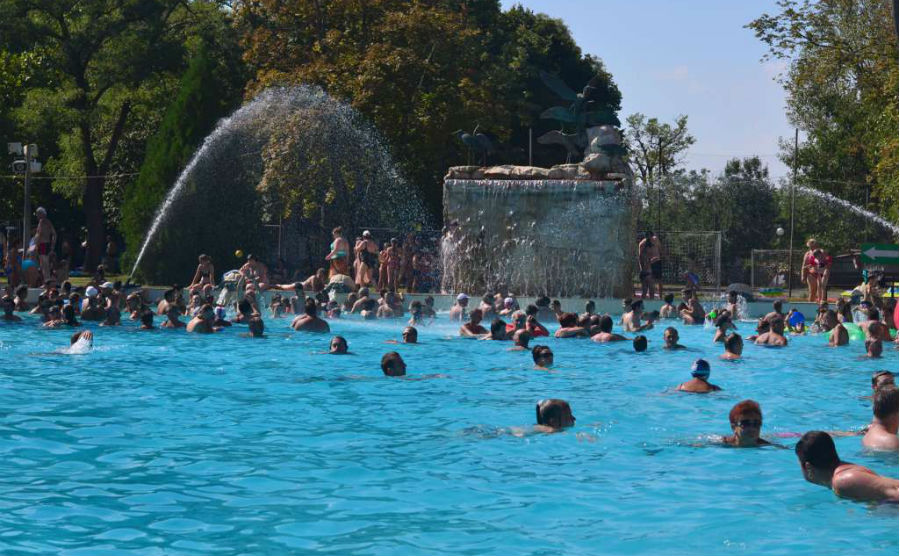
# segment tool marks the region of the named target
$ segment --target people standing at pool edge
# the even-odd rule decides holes
[[[642,298],[646,298],[649,291],[649,299],[654,299],[654,284],[658,289],[659,298],[663,297],[662,265],[661,254],[661,246],[659,241],[655,234],[651,231],[647,231],[644,238],[640,242],[638,248],[638,261],[642,287]]]

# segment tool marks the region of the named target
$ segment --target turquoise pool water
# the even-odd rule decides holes
[[[862,345],[827,350],[822,337],[797,337],[785,351],[747,346],[743,362],[721,363],[709,329],[678,326],[689,352],[662,352],[662,327],[649,332],[650,351],[638,356],[626,345],[601,345],[585,340],[547,340],[557,356],[553,372],[534,371],[529,353],[506,351],[510,344],[460,339],[447,320],[420,330],[421,345],[386,345],[385,340],[400,338],[401,322],[332,321],[333,332],[347,336],[353,356],[324,356],[329,337],[291,332],[287,320],[267,319],[268,339],[240,338],[241,326],[211,337],[169,331],[139,332],[131,321],[118,329],[97,328],[94,351],[83,356],[54,353],[68,343],[69,330],[39,330],[31,324],[0,326],[0,554],[273,554],[296,553],[374,554],[898,554],[898,506],[871,506],[837,499],[829,490],[804,482],[792,449],[738,450],[702,445],[707,437],[729,432],[727,414],[733,403],[749,397],[762,403],[765,434],[858,428],[870,420],[870,375],[878,368],[897,369],[897,351],[874,363],[860,359]],[[508,429],[533,425],[536,400],[560,396],[571,403],[578,425],[565,433],[516,437]],[[859,437],[837,439],[840,456],[896,478],[898,455],[872,455],[861,450]],[[711,380],[725,391],[705,396],[675,393],[670,389],[689,378],[689,364],[701,355],[712,362]],[[383,377],[378,364],[382,353],[397,349],[408,363],[408,380]],[[795,438],[775,439],[791,449]]]

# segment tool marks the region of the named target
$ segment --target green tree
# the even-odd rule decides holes
[[[137,182],[126,191],[122,207],[122,228],[128,247],[125,263],[133,263],[156,211],[177,177],[203,139],[211,130],[218,119],[232,110],[240,101],[240,89],[234,86],[233,77],[220,72],[218,64],[212,59],[206,46],[200,45],[180,81],[177,95],[169,106],[158,130],[146,145],[146,152]],[[159,250],[170,252],[164,245]]]
[[[780,14],[764,14],[747,25],[769,48],[768,58],[789,60],[791,65],[781,81],[787,92],[788,117],[793,124],[805,132],[807,139],[800,147],[797,159],[800,183],[825,191],[858,204],[865,204],[893,221],[897,221],[898,195],[898,99],[897,30],[890,3],[882,0],[826,0],[819,2],[779,0]],[[782,142],[782,159],[790,165],[793,160],[793,142]]]
[[[87,268],[92,268],[101,258],[106,239],[103,208],[104,190],[109,172],[132,113],[135,93],[162,72],[168,71],[181,64],[181,43],[172,32],[171,17],[182,4],[176,0],[98,0],[87,2],[48,0],[4,0],[0,9],[5,16],[0,28],[0,35],[9,32],[28,45],[26,52],[41,54],[42,79],[27,91],[23,107],[24,112],[40,113],[58,123],[60,159],[54,167],[88,177],[77,184],[61,182],[57,185],[73,196],[80,197],[86,220],[88,236]]]
[[[393,148],[403,173],[410,178],[435,214],[440,213],[441,179],[447,167],[466,161],[466,149],[451,136],[459,128],[493,132],[503,147],[490,163],[527,161],[528,126],[551,128],[553,124],[538,117],[541,111],[558,101],[539,79],[540,68],[555,74],[574,87],[580,88],[598,71],[603,78],[596,94],[601,107],[618,110],[621,96],[598,60],[582,54],[561,22],[519,7],[503,13],[497,0],[476,0],[463,3],[448,0],[435,2],[388,0],[360,3],[353,0],[318,2],[265,0],[238,4],[236,11],[247,59],[257,72],[251,92],[273,84],[307,83],[320,85],[331,95],[347,101],[371,120]],[[561,152],[538,145],[536,162],[559,161]]]

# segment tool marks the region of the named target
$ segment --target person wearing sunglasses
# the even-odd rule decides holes
[[[726,445],[736,447],[754,447],[770,445],[770,443],[760,437],[762,422],[762,416],[761,409],[758,403],[752,400],[744,400],[735,405],[728,414],[733,434],[722,438],[722,442]]]

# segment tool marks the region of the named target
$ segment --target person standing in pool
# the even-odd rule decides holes
[[[654,284],[658,289],[659,298],[663,298],[663,290],[661,248],[661,243],[655,234],[651,231],[647,231],[644,238],[639,244],[638,248],[639,270],[645,278],[642,282],[642,298],[647,296],[648,290],[650,299],[654,299]]]
[[[898,440],[898,389],[896,385],[888,384],[875,390],[873,397],[873,419],[862,440],[863,447],[872,450],[897,452],[899,447]]]
[[[736,333],[732,333],[725,337],[723,344],[725,352],[719,357],[724,360],[737,360],[741,358],[743,347],[743,340],[741,336]]]
[[[469,315],[469,321],[465,323],[460,327],[459,334],[464,337],[474,337],[483,336],[489,332],[480,324],[482,320],[482,313],[480,309],[474,309]]]
[[[708,382],[708,378],[710,374],[710,365],[705,359],[698,359],[693,364],[691,370],[692,378],[690,381],[680,384],[677,388],[678,391],[693,393],[707,393],[721,390],[721,388]]]
[[[755,344],[771,347],[787,347],[788,341],[784,334],[785,324],[783,318],[776,317],[768,321],[764,321],[769,323],[769,330],[761,333],[755,339]]]
[[[545,345],[535,345],[531,351],[534,364],[536,368],[546,370],[553,366],[554,360],[554,355],[550,347]]]
[[[702,325],[705,321],[705,311],[698,299],[695,291],[687,288],[684,292],[685,302],[680,310],[680,314],[683,320],[684,324],[693,325]]]
[[[329,347],[329,354],[336,355],[344,355],[348,354],[348,344],[345,338],[339,335],[333,337],[330,342]]]
[[[612,318],[608,315],[603,315],[599,320],[598,326],[599,331],[591,337],[592,342],[605,343],[621,341],[625,341],[628,339],[621,335],[612,332],[613,324]]]
[[[842,461],[837,454],[834,442],[828,433],[821,431],[810,431],[803,436],[794,448],[805,479],[809,482],[827,487],[840,497],[859,501],[898,502],[898,480],[881,476],[866,467]]]
[[[306,299],[304,306],[304,314],[296,317],[290,326],[297,331],[319,333],[326,333],[330,332],[330,328],[327,322],[317,316],[318,307],[315,299],[310,297]]]
[[[670,293],[666,293],[664,297],[664,303],[660,309],[660,318],[668,319],[669,318],[675,318],[678,313],[675,306],[673,304],[674,298],[674,294]]]
[[[449,311],[449,317],[451,321],[464,321],[467,317],[467,309],[469,298],[464,292],[457,295],[456,301]]]
[[[687,348],[679,343],[679,334],[676,328],[672,327],[667,327],[663,333],[664,344],[663,349],[668,350],[678,350],[685,349]]]
[[[629,312],[625,313],[622,317],[623,330],[627,332],[638,332],[651,329],[653,328],[653,321],[651,317],[647,322],[642,324],[641,320],[643,316],[643,300],[637,300],[632,302]]]
[[[771,445],[768,441],[759,437],[763,420],[760,406],[756,401],[747,399],[740,402],[733,407],[729,414],[729,419],[733,433],[732,435],[722,437],[722,443],[728,446],[745,448]]]
[[[349,259],[350,249],[348,241],[342,235],[342,227],[337,227],[332,230],[333,241],[330,247],[331,251],[326,255],[325,260],[330,261],[329,274],[329,279],[336,274],[349,275]]]

